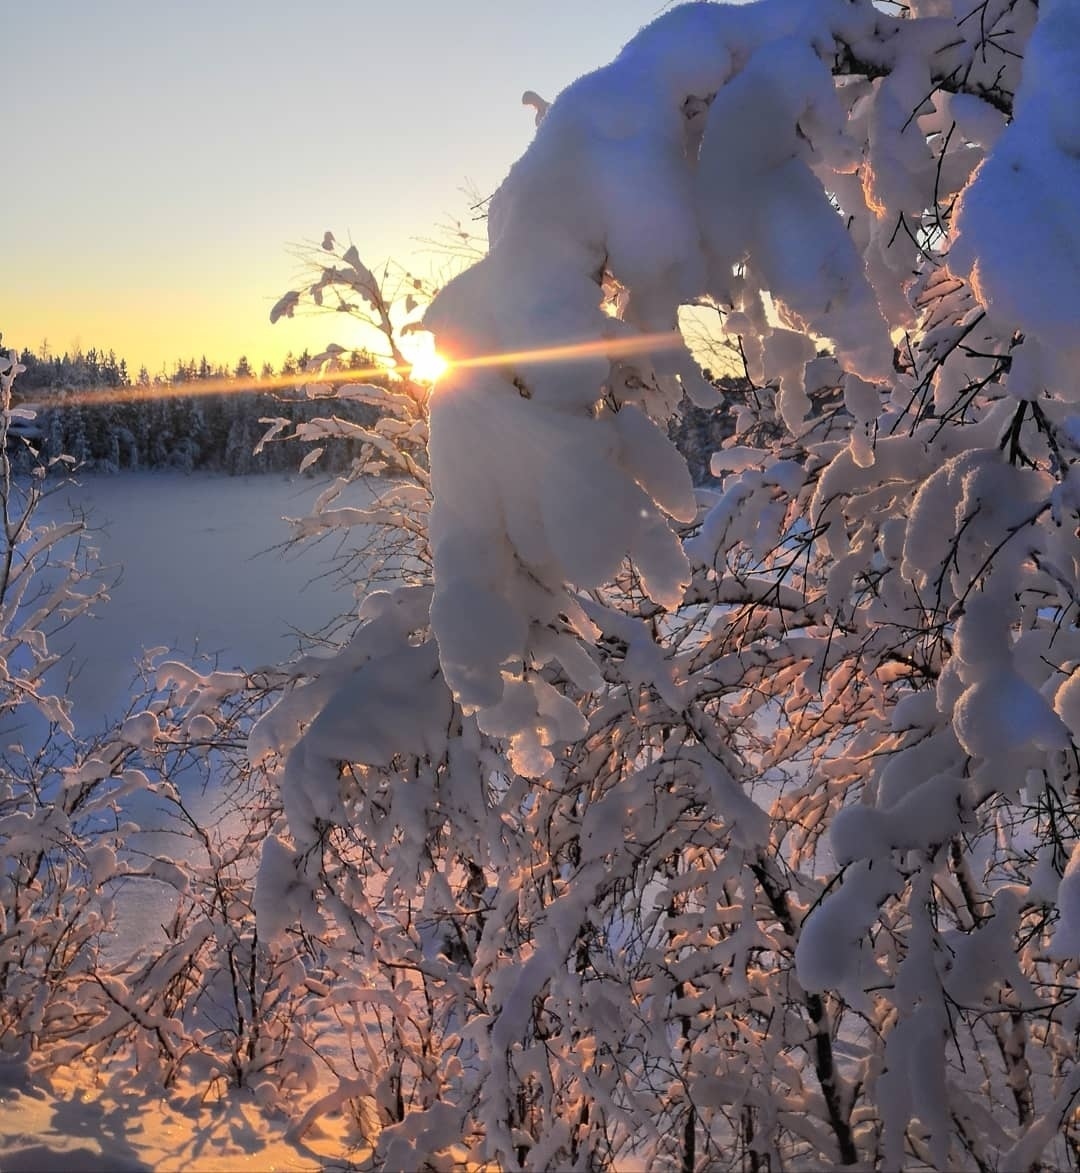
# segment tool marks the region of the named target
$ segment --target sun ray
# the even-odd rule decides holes
[[[384,363],[357,369],[335,369],[276,376],[251,382],[241,382],[232,376],[164,384],[137,385],[115,388],[105,386],[69,391],[47,402],[50,408],[65,408],[174,398],[269,393],[310,386],[342,384],[389,376],[408,379],[421,384],[434,383],[448,369],[510,368],[520,364],[571,362],[594,357],[615,360],[684,346],[682,337],[676,330],[614,338],[583,340],[521,350],[463,357],[451,361],[434,351],[420,356],[414,362],[402,364]]]

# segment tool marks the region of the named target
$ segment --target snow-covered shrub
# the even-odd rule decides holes
[[[77,518],[66,524],[41,525],[34,516],[44,492],[45,468],[37,459],[31,411],[12,406],[12,384],[21,369],[13,352],[0,354],[0,524],[3,528],[3,555],[0,578],[0,828],[0,1052],[24,1060],[42,1035],[70,1034],[79,1020],[77,957],[91,946],[108,918],[96,906],[96,888],[112,876],[115,836],[106,832],[92,841],[81,833],[109,809],[63,749],[73,731],[66,699],[51,692],[43,678],[56,661],[48,640],[102,596],[92,574],[92,557],[83,541],[85,526]],[[34,470],[16,475],[15,466]]]
[[[68,624],[106,598],[106,583],[98,571],[85,518],[46,524],[36,516],[49,482],[48,467],[71,459],[43,457],[26,409],[12,406],[12,383],[21,369],[13,354],[0,355],[0,524],[3,528],[3,558],[0,567],[0,1013],[0,1051],[7,1062],[47,1066],[106,1044],[133,1023],[118,1007],[122,964],[109,948],[115,932],[114,907],[120,876],[140,871],[122,860],[126,840],[134,827],[121,816],[122,800],[149,785],[138,763],[138,748],[122,729],[83,739],[76,736],[67,697],[53,688],[47,674],[64,666],[54,644]]]
[[[254,1085],[272,1068],[275,1086],[290,1087],[283,1060],[302,1033],[294,1016],[276,1011],[281,985],[297,975],[284,961],[258,949],[250,900],[258,847],[278,808],[267,804],[251,770],[234,770],[242,795],[230,788],[229,756],[243,761],[244,732],[262,693],[248,686],[241,700],[201,716],[184,706],[176,678],[214,682],[176,665],[133,701],[125,718],[93,736],[75,729],[68,697],[53,686],[66,664],[56,645],[71,621],[107,600],[107,582],[99,570],[85,518],[47,524],[38,519],[42,497],[57,488],[48,468],[70,458],[43,456],[26,409],[12,406],[11,388],[20,366],[7,354],[0,357],[0,520],[4,552],[0,566],[0,1060],[5,1069],[40,1074],[71,1063],[100,1068],[130,1088],[134,1073],[157,1090],[183,1075],[212,1084]],[[146,898],[173,913],[157,940],[131,934],[132,911]],[[194,770],[212,779],[220,793],[212,821],[191,810]],[[229,675],[214,697],[222,697],[248,678]]]
[[[502,1168],[1046,1168],[1078,1163],[1077,975],[1080,913],[1077,400],[1080,363],[1080,15],[1071,0],[923,0],[877,7],[867,0],[763,0],[740,7],[696,2],[673,9],[545,108],[533,143],[490,202],[489,252],[439,293],[423,319],[452,365],[427,399],[403,385],[397,422],[367,439],[401,475],[373,507],[326,524],[402,523],[420,553],[405,586],[363,599],[355,632],[338,652],[301,661],[250,746],[280,785],[283,815],[264,848],[254,906],[263,940],[317,942],[321,1006],[349,1025],[355,1066],[316,1111],[350,1097],[367,1104],[377,1168],[420,1168],[489,1161]],[[717,401],[678,329],[685,304],[710,305],[741,356],[747,381],[730,438],[711,461],[720,487],[695,490],[664,429],[678,400]],[[379,284],[354,255],[308,292],[343,285],[389,322]],[[430,469],[409,448],[428,436]]]

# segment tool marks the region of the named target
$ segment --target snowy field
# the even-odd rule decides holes
[[[81,621],[61,638],[58,647],[72,646],[70,662],[77,674],[71,688],[78,726],[94,726],[123,709],[142,650],[165,646],[182,658],[194,654],[213,658],[222,669],[250,668],[284,659],[296,649],[298,633],[312,634],[352,606],[351,592],[333,573],[335,547],[327,543],[298,550],[282,548],[291,534],[285,518],[305,517],[327,481],[273,476],[236,477],[149,472],[112,476],[87,476],[49,497],[40,520],[65,521],[74,509],[86,511],[106,574],[120,577],[110,591],[110,601],[91,619]]]
[[[265,476],[245,478],[148,473],[84,478],[49,498],[38,520],[66,520],[74,508],[88,513],[103,564],[118,578],[106,605],[68,629],[56,646],[71,648],[68,664],[77,670],[70,689],[78,728],[93,729],[124,709],[139,658],[145,648],[168,646],[180,659],[196,653],[215,658],[221,668],[250,668],[286,658],[297,646],[297,633],[315,633],[352,606],[351,590],[333,574],[336,547],[326,543],[308,546],[302,556],[281,546],[290,536],[286,518],[306,515],[326,481]],[[54,1086],[55,1095],[23,1086],[0,1070],[0,1168],[5,1173],[106,1170],[289,1170],[334,1168],[350,1147],[343,1122],[341,1136],[327,1136],[324,1123],[295,1145],[283,1141],[285,1122],[270,1120],[242,1095],[222,1105],[181,1089],[169,1102],[113,1086],[89,1088],[76,1079]],[[128,937],[141,926],[148,932],[162,917],[151,903],[134,912],[118,909]]]

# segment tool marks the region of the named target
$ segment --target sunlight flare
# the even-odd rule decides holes
[[[470,356],[450,361],[433,349],[418,349],[410,361],[402,364],[384,363],[356,369],[338,367],[251,380],[223,377],[169,383],[139,384],[114,388],[106,386],[67,391],[47,403],[51,409],[147,399],[271,393],[361,382],[387,376],[408,379],[420,384],[433,384],[452,366],[456,369],[503,367],[508,368],[527,363],[563,363],[604,356],[613,362],[638,355],[646,355],[686,345],[677,330],[612,338],[589,339],[522,350]]]
[[[409,374],[411,379],[415,382],[423,384],[434,384],[446,371],[450,365],[449,361],[433,349],[431,352],[418,356],[412,364]]]

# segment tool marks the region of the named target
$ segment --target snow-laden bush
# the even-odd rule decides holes
[[[271,1071],[276,1095],[289,1092],[311,1067],[310,1042],[289,998],[308,975],[279,950],[259,950],[250,902],[258,845],[279,810],[278,797],[245,765],[243,737],[264,694],[245,677],[163,663],[122,719],[93,736],[75,728],[68,695],[55,684],[72,665],[58,646],[72,621],[107,602],[107,578],[99,568],[86,518],[44,524],[38,514],[44,495],[57,489],[49,466],[68,464],[71,457],[44,457],[30,410],[12,405],[12,385],[21,368],[12,353],[0,355],[0,789],[0,1082],[40,1077],[67,1063],[115,1080],[127,1091],[140,1081],[159,1093],[180,1078],[195,1080],[202,1094],[216,1085],[262,1087]],[[131,930],[146,900],[167,919],[156,938]],[[217,797],[212,821],[193,812],[191,798],[212,777]],[[212,717],[182,705],[193,680],[217,700]],[[243,686],[237,702],[223,699]]]
[[[293,944],[318,966],[314,1004],[348,1028],[353,1064],[299,1126],[347,1098],[363,1106],[377,1168],[440,1168],[485,1160],[503,1168],[1046,1168],[1078,1163],[1077,967],[1080,960],[1080,637],[1078,625],[1080,394],[1080,14],[1072,0],[921,0],[877,7],[866,0],[762,0],[739,7],[692,2],[667,13],[544,110],[534,141],[490,202],[488,253],[438,294],[423,320],[452,364],[429,397],[342,383],[338,396],[375,396],[386,411],[359,460],[389,463],[400,475],[370,511],[318,510],[305,529],[406,526],[413,556],[404,586],[364,598],[355,635],[337,654],[303,659],[252,736],[251,754],[278,778],[284,815],[264,847],[255,903],[261,941]],[[699,405],[714,399],[679,330],[685,305],[712,306],[745,365],[734,436],[712,459],[721,488],[695,490],[663,427],[684,392]],[[309,291],[341,287],[391,332],[390,306],[352,248]]]
[[[12,351],[0,353],[0,671],[0,1055],[8,1062],[23,1064],[32,1053],[78,1032],[87,1022],[94,994],[86,995],[88,968],[111,917],[99,890],[114,877],[119,831],[112,816],[114,798],[124,787],[121,754],[110,760],[112,746],[86,745],[80,758],[68,752],[74,731],[66,698],[51,689],[45,676],[60,660],[49,644],[65,626],[104,597],[83,519],[43,525],[35,515],[45,493],[45,466],[38,460],[32,410],[13,406],[12,385],[22,369]],[[108,787],[97,783],[115,773]]]

